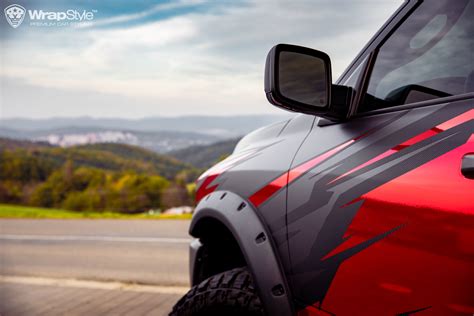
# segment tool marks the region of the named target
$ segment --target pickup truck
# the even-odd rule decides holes
[[[264,127],[244,137],[230,156],[207,171],[198,180],[197,198],[199,202],[188,231],[195,238],[190,247],[190,268],[192,288],[175,306],[170,316],[208,315],[474,315],[474,0],[410,0],[403,3],[362,50],[336,82],[332,82],[330,57],[319,50],[279,43],[268,54],[265,71],[265,93],[270,104],[299,114],[290,120]]]

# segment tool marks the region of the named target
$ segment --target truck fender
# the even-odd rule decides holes
[[[251,204],[236,194],[229,191],[215,191],[202,199],[196,208],[190,226],[189,233],[194,237],[199,238],[202,233],[199,223],[207,218],[212,218],[219,221],[230,231],[240,247],[248,267],[253,277],[254,283],[264,308],[268,315],[293,315],[293,308],[287,281],[271,235],[263,220],[260,218],[259,214]],[[193,265],[198,261],[200,242],[196,241],[191,244],[191,274],[193,274]]]

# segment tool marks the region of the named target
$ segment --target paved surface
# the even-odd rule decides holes
[[[188,221],[100,220],[0,220],[0,273],[3,277],[0,281],[0,315],[57,315],[68,314],[96,315],[113,314],[146,315],[150,312],[154,315],[166,314],[188,286]],[[125,284],[134,283],[156,285],[132,290],[126,287],[110,287],[110,281],[119,281]],[[64,282],[65,278],[75,280],[92,280],[105,286],[90,286],[90,284]],[[57,280],[57,282],[36,282],[39,276],[46,280]],[[25,277],[22,282],[17,282],[19,277]]]
[[[155,315],[159,316],[168,314],[174,304],[181,296],[180,294],[165,294],[134,291],[116,289],[112,290],[78,287],[50,286],[9,282],[0,282],[0,315],[4,316],[9,315]]]
[[[15,275],[75,278],[93,280],[111,280],[166,285],[188,285],[188,231],[189,221],[158,220],[154,221],[136,220],[0,220],[0,256],[1,260],[0,275]]]

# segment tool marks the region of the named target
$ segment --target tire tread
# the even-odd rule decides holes
[[[219,315],[221,309],[228,311],[232,309],[236,311],[244,312],[248,315],[264,315],[261,303],[255,290],[251,275],[244,266],[243,268],[236,268],[210,277],[194,287],[176,303],[169,315],[174,316],[209,315],[215,314]]]

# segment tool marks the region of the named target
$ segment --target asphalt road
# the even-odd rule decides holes
[[[0,315],[44,315],[77,314],[100,315],[105,314],[166,315],[173,304],[189,287],[188,264],[188,245],[190,238],[187,233],[189,221],[155,220],[27,220],[0,219],[0,302]]]
[[[109,280],[150,284],[185,286],[189,284],[188,273],[188,242],[190,238],[187,232],[190,221],[174,220],[19,220],[1,219],[0,224],[0,255],[1,261],[0,274],[5,275],[37,276],[48,277],[73,278],[92,280]]]

